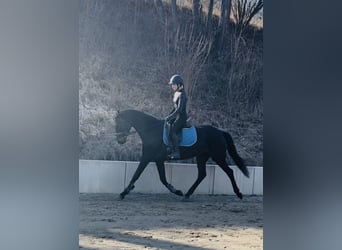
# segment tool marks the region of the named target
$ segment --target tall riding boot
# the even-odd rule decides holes
[[[173,151],[171,155],[170,156],[171,159],[178,159],[180,158],[179,145],[179,140],[177,134],[172,133],[172,134],[171,138],[172,136]]]

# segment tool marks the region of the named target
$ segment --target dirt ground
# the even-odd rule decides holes
[[[80,226],[79,243],[80,249],[191,249],[196,250],[221,249],[238,250],[247,249],[263,249],[263,196],[246,196],[241,200],[234,196],[220,195],[193,195],[188,202],[184,202],[181,197],[170,194],[141,194],[132,192],[123,200],[118,200],[118,195],[110,194],[80,194]]]

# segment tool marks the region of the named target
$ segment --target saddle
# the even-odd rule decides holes
[[[192,125],[187,121],[186,125],[182,129],[181,133],[179,135],[178,134],[180,143],[179,146],[184,146],[186,147],[191,146],[195,144],[197,140],[197,134],[195,126]],[[163,132],[163,141],[166,146],[172,146],[172,141],[170,141],[169,136],[169,126],[165,121]]]

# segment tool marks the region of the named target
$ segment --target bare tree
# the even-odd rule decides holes
[[[165,57],[167,57],[167,66],[169,74],[171,74],[175,72],[179,72],[183,77],[186,84],[186,90],[188,94],[189,100],[189,107],[191,108],[193,98],[196,91],[199,77],[203,70],[208,58],[211,48],[212,44],[212,40],[207,38],[205,35],[195,35],[193,28],[191,23],[180,28],[175,35],[172,40],[167,40],[165,47]]]
[[[208,8],[207,23],[207,33],[208,35],[212,33],[212,16],[213,12],[214,0],[210,0]]]
[[[263,0],[233,0],[232,9],[232,13],[234,21],[239,29],[242,29],[247,26],[255,15],[258,14],[263,7]]]
[[[193,9],[192,7],[193,15],[193,25],[195,32],[197,32],[199,27],[200,21],[200,1],[198,0],[193,0]]]
[[[231,0],[222,0],[221,5],[221,13],[219,26],[218,47],[220,51],[223,45],[223,41],[225,33],[226,27],[227,22],[229,22],[230,13],[231,9]]]

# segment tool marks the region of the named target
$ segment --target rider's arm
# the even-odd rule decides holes
[[[168,116],[172,114],[175,110],[175,108],[174,106]]]
[[[178,104],[176,108],[174,108],[173,112],[170,112],[172,113],[168,115],[167,120],[171,120],[175,118],[176,118],[177,114],[179,114],[183,112],[185,112],[186,108],[186,103],[187,101],[186,96],[184,92],[182,92],[179,97]]]

